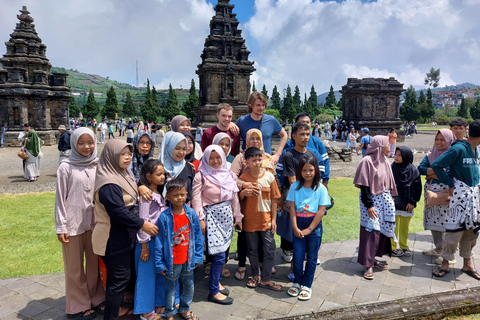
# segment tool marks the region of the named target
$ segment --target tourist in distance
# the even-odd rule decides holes
[[[283,151],[283,149],[288,139],[288,135],[274,116],[270,115],[264,114],[264,110],[267,108],[268,100],[264,94],[260,92],[252,92],[247,101],[249,114],[240,117],[236,122],[236,126],[238,126],[243,142],[243,149],[245,149],[246,134],[251,128],[259,129],[263,135],[263,143],[264,151],[272,156],[272,164],[276,165]],[[280,141],[276,153],[272,155],[271,146],[272,144],[271,140],[273,133],[280,135]]]
[[[191,132],[191,123],[189,119],[182,115],[176,115],[172,120],[170,125],[171,127],[171,131],[180,133],[183,132]],[[201,159],[203,155],[203,153],[201,147],[198,143],[194,142],[196,143],[194,156],[195,156],[195,159]]]
[[[378,136],[373,137],[366,151],[365,156],[360,163],[357,169],[354,180],[354,185],[360,189],[360,231],[358,255],[357,261],[366,268],[362,277],[368,280],[374,280],[373,269],[377,268],[381,270],[387,270],[386,264],[375,259],[376,256],[381,257],[386,254],[391,255],[391,244],[389,238],[394,238],[395,220],[395,207],[393,196],[397,196],[397,191],[394,178],[391,167],[387,158],[389,153],[388,136]]]
[[[124,295],[132,276],[132,251],[135,245],[137,231],[141,229],[151,236],[156,236],[159,228],[152,223],[141,219],[138,215],[138,207],[137,203],[138,195],[137,186],[134,180],[127,170],[133,154],[133,147],[120,139],[112,139],[107,142],[99,160],[97,168],[94,191],[95,215],[95,225],[92,236],[93,251],[102,258],[107,270],[105,309],[104,319],[117,319],[121,316],[134,315],[132,310],[120,306],[124,300]]]
[[[226,254],[230,246],[233,235],[233,227],[236,226],[242,231],[242,220],[243,216],[240,209],[240,205],[237,192],[239,191],[236,182],[237,178],[234,173],[227,169],[227,164],[224,152],[220,146],[216,145],[211,145],[205,149],[203,158],[199,167],[199,171],[195,176],[193,187],[192,206],[199,218],[202,229],[202,232],[205,236],[205,243],[210,262],[209,283],[209,293],[208,300],[220,304],[229,304],[233,303],[233,299],[229,296],[229,291],[220,282],[222,278],[223,270],[226,259]]]
[[[393,127],[387,135],[389,138],[389,142],[390,152],[389,157],[392,158],[395,156],[396,151],[396,143],[397,135],[394,128]]]
[[[62,244],[62,249],[65,273],[66,305],[67,318],[88,320],[94,318],[97,314],[104,314],[105,291],[102,284],[99,271],[99,260],[92,247],[92,231],[94,227],[94,194],[95,174],[98,160],[97,156],[96,139],[93,131],[87,128],[78,128],[71,136],[71,147],[72,153],[70,157],[62,161],[57,171],[57,184],[55,204],[55,214],[56,232],[58,239]]]
[[[330,137],[330,125],[328,121],[326,121],[324,125],[325,138],[326,137]]]
[[[59,154],[59,164],[63,161],[61,160],[67,159],[70,155],[71,151],[70,140],[71,136],[70,131],[66,129],[65,125],[61,125],[57,128],[61,134],[59,138],[58,146]]]
[[[134,128],[135,128],[133,123],[132,120],[129,120],[129,124],[128,122],[126,129],[127,127],[126,133],[127,131],[127,143],[131,143],[133,142],[134,134]]]
[[[356,132],[355,128],[351,128],[348,136],[348,140],[346,141],[350,141],[350,148],[353,155],[354,151],[358,156],[359,154],[357,144],[358,133]]]
[[[165,132],[163,129],[163,125],[159,124],[158,126],[157,124],[157,129],[155,143],[159,150],[161,150],[161,146],[164,138],[165,136]]]
[[[444,248],[444,241],[446,229],[445,226],[445,220],[447,217],[449,212],[448,203],[441,205],[426,205],[426,198],[427,190],[438,192],[449,188],[449,186],[439,181],[432,168],[431,165],[436,159],[447,151],[455,140],[455,137],[452,131],[448,129],[441,129],[436,134],[434,143],[432,148],[423,159],[419,165],[418,168],[421,175],[425,175],[424,196],[424,213],[423,224],[425,230],[430,230],[432,235],[434,248],[429,250],[425,250],[421,253],[425,255],[437,256],[434,263],[441,264],[443,260],[440,256]],[[450,264],[457,262],[451,259]],[[451,172],[447,167],[447,173]]]
[[[369,134],[369,129],[367,128],[363,128],[361,129],[362,133],[362,137],[360,142],[360,146],[362,150],[362,157],[364,157],[365,156],[368,145],[371,143],[372,139],[372,138]]]
[[[25,130],[21,141],[22,149],[27,153],[28,157],[24,162],[24,178],[31,182],[37,181],[40,174],[40,158],[44,155],[41,151],[41,147],[44,143],[42,139],[40,139],[35,130],[31,126],[31,124],[27,123],[23,125]]]
[[[98,129],[100,130],[99,137],[99,143],[103,144],[105,141],[105,137],[106,131],[108,128],[108,127],[104,118],[100,124],[99,123]]]
[[[108,126],[109,134],[108,139],[110,140],[111,138],[115,139],[113,131],[113,123],[109,123]]]
[[[240,150],[240,135],[234,133],[229,129],[231,125],[235,125],[231,122],[233,113],[233,108],[227,103],[220,103],[217,108],[217,115],[218,121],[217,125],[212,127],[205,130],[202,137],[201,146],[202,150],[204,150],[213,143],[213,138],[219,133],[226,133],[230,137],[232,141],[230,154],[234,157],[239,154]]]
[[[4,140],[5,132],[8,131],[8,123],[4,123],[4,126],[2,127],[0,143],[0,147],[3,148],[4,146]]]
[[[203,135],[203,131],[202,124],[200,123],[198,123],[198,125],[196,129],[196,140],[197,144],[201,144],[202,137]]]
[[[460,255],[464,260],[462,271],[477,280],[480,280],[480,274],[476,269],[472,260],[473,255],[472,250],[476,243],[478,237],[479,223],[479,206],[478,201],[466,201],[464,200],[478,199],[479,195],[478,187],[479,181],[479,174],[477,146],[480,144],[480,120],[477,119],[469,125],[469,138],[466,140],[458,140],[452,144],[450,148],[433,162],[431,166],[439,181],[449,186],[450,190],[449,219],[445,221],[445,226],[446,230],[444,244],[444,248],[441,255],[443,259],[441,266],[432,273],[437,277],[442,277],[449,273],[449,261],[454,260],[454,255],[458,247],[460,247]],[[450,177],[445,171],[446,167],[450,169]]]

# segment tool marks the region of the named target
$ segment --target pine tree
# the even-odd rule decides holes
[[[265,84],[263,84],[262,91],[262,92],[265,96],[268,100],[269,99],[268,94],[268,92],[266,88]]]
[[[187,116],[187,117],[193,121],[196,119],[196,109],[199,105],[199,98],[196,91],[195,84],[194,80],[192,78],[191,82],[191,86],[189,92],[189,96],[187,100],[184,103],[182,107],[184,113],[185,112]]]
[[[404,104],[400,107],[400,115],[403,120],[411,121],[415,121],[419,118],[420,114],[420,112],[418,109],[418,104],[414,87],[411,85],[406,91],[405,96],[405,100]]]
[[[147,89],[145,95],[145,100],[140,107],[140,110],[143,120],[148,121],[156,121],[157,117],[157,112],[156,108],[153,104],[152,97],[152,92],[151,92],[149,79],[147,79]]]
[[[295,109],[297,112],[301,112],[302,111],[301,104],[301,96],[300,91],[298,85],[296,85],[294,91],[293,101],[293,105]]]
[[[478,98],[475,100],[475,104],[470,110],[471,117],[475,120],[478,119],[480,119],[480,97],[476,97]]]
[[[104,106],[101,111],[101,114],[102,118],[113,119],[114,119],[116,114],[118,111],[118,101],[116,97],[116,93],[112,85],[109,90],[107,92],[107,98]]]
[[[314,119],[320,112],[319,106],[318,105],[318,101],[317,94],[313,85],[312,85],[309,98],[308,97],[309,105],[309,111],[308,111],[312,119]]]
[[[125,101],[125,103],[123,107],[123,112],[124,116],[131,117],[133,117],[135,114],[135,107],[133,103],[131,95],[129,91],[127,91]]]
[[[462,97],[460,107],[458,108],[457,115],[460,117],[467,119],[469,116],[469,112],[468,108],[466,104],[465,98]]]
[[[161,112],[160,107],[158,102],[158,98],[157,91],[155,87],[156,86],[152,86],[152,88],[150,96],[151,102],[154,109],[156,113],[157,117],[161,115]]]
[[[69,101],[69,113],[70,117],[78,118],[76,117],[78,117],[80,112],[81,112],[80,108],[78,107],[75,101],[74,97],[71,97]]]
[[[428,85],[429,89],[432,85],[435,89],[439,84],[439,82],[441,78],[440,75],[440,68],[436,69],[433,68],[433,66],[430,70],[430,72],[426,73],[426,76],[424,82],[425,85]]]
[[[278,91],[277,86],[275,85],[272,92],[272,108],[277,110],[281,110],[281,100],[280,95]]]
[[[289,119],[289,121],[294,121],[296,114],[297,113],[295,108],[290,86],[288,84],[286,91],[286,95],[284,99],[284,103],[283,107],[280,112],[281,115],[284,120]]]
[[[426,118],[432,118],[435,114],[435,107],[433,104],[433,96],[432,92],[430,88],[428,88],[426,98],[427,110],[425,113]],[[419,99],[420,101],[420,96]],[[422,90],[421,92],[423,92]]]
[[[257,91],[255,85],[255,81],[253,81],[252,92],[256,92]]]
[[[418,103],[419,105],[425,102],[426,102],[426,97],[423,91],[424,90],[420,91],[418,99]]]
[[[90,89],[87,99],[87,102],[84,104],[83,109],[83,116],[88,119],[93,119],[99,114],[100,110],[100,108],[98,104],[95,99],[92,89]]]
[[[171,84],[169,84],[169,89],[168,96],[166,101],[166,105],[163,109],[162,112],[162,116],[167,120],[171,120],[175,116],[180,114],[180,110],[177,99],[176,93]]]
[[[330,88],[330,90],[326,98],[326,102],[325,103],[324,108],[328,110],[337,110],[336,100],[334,90],[332,85]]]

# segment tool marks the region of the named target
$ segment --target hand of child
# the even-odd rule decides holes
[[[142,261],[147,262],[149,259],[150,253],[148,248],[143,249],[142,247],[141,252],[141,253],[140,257]]]
[[[375,212],[375,207],[372,207],[367,209],[369,217],[372,219],[376,219],[378,216],[377,212]]]
[[[251,182],[243,182],[242,187],[242,189],[246,189],[250,187],[252,184]]]
[[[199,264],[197,263],[195,263],[195,268],[197,268]]]
[[[302,231],[297,227],[298,228],[294,228],[294,235],[298,238],[302,238],[304,237]]]
[[[304,237],[309,235],[310,234],[312,230],[309,228],[301,230],[301,232]]]
[[[202,234],[203,235],[205,235],[206,225],[204,220],[201,220],[200,223]]]
[[[138,191],[140,195],[140,202],[142,202],[142,198],[149,202],[152,200],[152,190],[146,186],[143,185],[138,187]]]
[[[69,238],[68,234],[64,233],[66,234],[59,234],[57,235],[58,239],[61,243],[69,243],[69,239],[67,238]]]
[[[272,220],[271,225],[271,231],[274,235],[275,231],[276,233],[277,225],[275,220]]]
[[[143,231],[149,235],[152,236],[156,236],[158,233],[158,227],[154,224],[148,221],[145,221],[141,229]]]
[[[406,211],[409,212],[413,211],[414,207],[414,205],[409,203],[408,203],[406,207]]]
[[[240,230],[242,230],[242,221],[237,221],[239,222],[235,222],[234,227],[237,226],[239,226]]]
[[[166,276],[166,270],[165,270],[160,273],[161,274],[165,276]]]
[[[196,169],[194,164],[190,162],[188,162],[194,170]]]

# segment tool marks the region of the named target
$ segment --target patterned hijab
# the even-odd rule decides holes
[[[119,165],[120,156],[123,148],[128,147],[130,152],[133,152],[133,147],[120,139],[112,139],[107,142],[99,159],[99,162],[97,166],[95,184],[95,192],[105,185],[110,184],[115,184],[119,186],[136,200],[138,196],[137,184],[126,169],[121,169]]]
[[[236,182],[236,177],[234,173],[227,169],[227,164],[225,155],[221,147],[217,145],[210,145],[205,149],[203,157],[199,166],[199,172],[207,179],[214,184],[221,188],[221,201],[225,201],[232,200],[235,195],[235,193],[239,191]],[[222,163],[220,168],[216,169],[209,165],[209,161],[211,153],[215,151],[220,155],[222,159]]]
[[[151,136],[148,132],[140,132],[135,135],[133,142],[133,155],[132,160],[129,166],[129,170],[136,182],[138,182],[140,177],[140,172],[144,162],[145,162],[149,159],[153,158],[154,152],[154,141]],[[141,138],[146,135],[148,137],[151,143],[151,147],[150,152],[146,155],[141,155],[138,150],[138,145]]]
[[[372,138],[371,142],[368,146],[364,157],[357,168],[354,180],[354,185],[358,187],[363,186],[370,187],[370,190],[373,195],[378,195],[385,191],[390,190],[393,196],[397,196],[397,191],[390,163],[384,154],[384,150],[388,143],[389,137],[378,135]]]
[[[275,169],[274,168],[271,162],[272,156],[267,153],[264,152],[262,132],[258,129],[249,129],[251,130],[247,131],[246,138],[246,144],[247,148],[249,147],[250,139],[251,139],[253,135],[257,135],[260,139],[260,148],[258,148],[262,151],[263,155],[262,168],[263,168],[273,173]]]
[[[449,149],[451,145],[456,139],[452,131],[448,129],[440,129],[435,136],[436,137],[440,133],[443,137],[446,143],[447,147],[443,150],[438,150],[435,144],[435,142],[432,149],[427,153],[427,157],[429,161],[430,165],[431,164],[439,157]]]
[[[98,164],[96,139],[94,134],[92,130],[88,128],[84,127],[79,127],[81,128],[76,129],[71,136],[70,144],[71,146],[71,156],[61,161],[77,166],[85,167]],[[77,144],[80,137],[85,134],[89,135],[93,140],[95,144],[94,151],[90,156],[86,157],[80,154],[77,150]]]
[[[230,154],[231,150],[231,146],[232,140],[229,135],[223,132],[220,132],[215,135],[212,142],[213,145],[219,145],[220,141],[224,139],[224,138],[228,138],[228,139],[230,142],[230,147],[228,153],[224,156],[228,157]]]
[[[162,147],[159,158],[163,165],[166,172],[170,177],[167,176],[167,181],[176,178],[184,169],[186,162],[185,158],[179,161],[174,160],[172,156],[173,152],[178,144],[182,141],[186,142],[188,149],[188,141],[183,134],[172,131],[168,131],[165,135],[162,145]]]
[[[176,115],[172,120],[170,124],[171,128],[172,131],[177,132],[179,128],[180,124],[181,124],[185,121],[190,121],[189,119],[182,115]]]

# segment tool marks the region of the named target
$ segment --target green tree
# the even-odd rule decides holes
[[[169,90],[166,102],[166,104],[162,111],[162,115],[165,119],[166,120],[170,120],[174,118],[175,116],[180,114],[180,110],[177,99],[176,93],[171,84],[169,84]]]
[[[281,123],[282,121],[279,110],[273,109],[266,109],[264,112],[265,114],[272,115]]]
[[[295,86],[295,87],[293,99],[293,105],[297,113],[298,112],[302,112],[302,108],[301,104],[302,104],[300,91],[298,85]]]
[[[252,92],[256,92],[257,91],[255,85],[255,81],[253,81]]]
[[[161,112],[158,100],[158,95],[155,86],[152,86],[150,97],[152,105],[157,115],[157,117],[161,115]],[[155,120],[156,119],[152,120],[155,121]]]
[[[275,85],[272,92],[272,98],[271,96],[272,104],[272,108],[277,110],[281,110],[281,100],[280,95],[278,91],[277,86]]]
[[[127,91],[126,94],[125,103],[123,107],[123,112],[124,116],[131,117],[135,116],[135,108],[131,95],[129,91]]]
[[[195,84],[194,80],[192,78],[191,83],[191,87],[190,87],[188,99],[184,102],[183,106],[182,107],[184,113],[185,111],[186,116],[193,121],[196,119],[196,109],[199,105],[199,98],[196,91]]]
[[[114,119],[115,115],[118,111],[118,101],[116,97],[116,93],[112,85],[107,92],[107,96],[105,104],[101,111],[101,114],[102,118]]]
[[[90,119],[94,119],[99,114],[100,110],[100,108],[98,104],[95,99],[92,89],[90,89],[87,99],[87,102],[84,104],[82,113],[83,113],[84,118]]]
[[[418,99],[418,103],[419,105],[425,102],[426,102],[426,97],[423,91],[424,90],[420,91]]]
[[[73,96],[69,100],[69,113],[71,117],[73,117],[77,118],[78,117],[80,112],[81,112],[80,108],[78,107]]]
[[[321,112],[319,108],[317,94],[313,85],[312,85],[310,93],[308,100],[308,107],[309,111],[306,111],[311,115],[312,119]]]
[[[427,91],[426,100],[427,107],[425,113],[424,111],[425,120],[426,122],[426,118],[432,118],[435,114],[435,107],[433,103],[433,95],[431,90],[430,87]],[[423,92],[422,90],[421,93]],[[420,96],[419,99],[420,101]]]
[[[400,117],[404,120],[411,121],[415,121],[419,118],[420,114],[420,112],[418,108],[418,104],[414,87],[411,84],[410,86],[406,91],[405,96],[405,100],[404,104],[400,107]]]
[[[428,85],[429,89],[432,85],[435,89],[439,84],[439,82],[441,78],[440,75],[440,68],[436,69],[432,67],[428,73],[426,73],[426,76],[424,82],[425,85]]]
[[[328,110],[337,110],[337,107],[335,95],[334,90],[332,85],[326,98],[326,102],[325,103],[324,108]]]
[[[263,84],[262,91],[262,92],[267,98],[268,99],[269,99],[268,94],[268,92],[266,88],[265,84]]]
[[[140,109],[140,110],[143,120],[148,121],[156,121],[157,117],[157,113],[158,109],[156,107],[153,103],[152,96],[152,92],[150,88],[150,83],[148,78],[147,81],[147,89],[145,95],[145,99],[144,103],[141,104]]]
[[[478,119],[480,119],[480,97],[476,97],[478,98],[475,100],[475,104],[470,110],[471,117],[475,120]]]
[[[291,91],[291,88],[288,84],[286,91],[286,95],[284,99],[284,103],[283,107],[280,112],[281,115],[284,120],[289,119],[289,121],[294,121],[297,112],[294,106],[294,103]]]
[[[469,111],[466,104],[465,98],[462,97],[460,107],[458,109],[457,114],[458,116],[466,119],[469,118]]]

